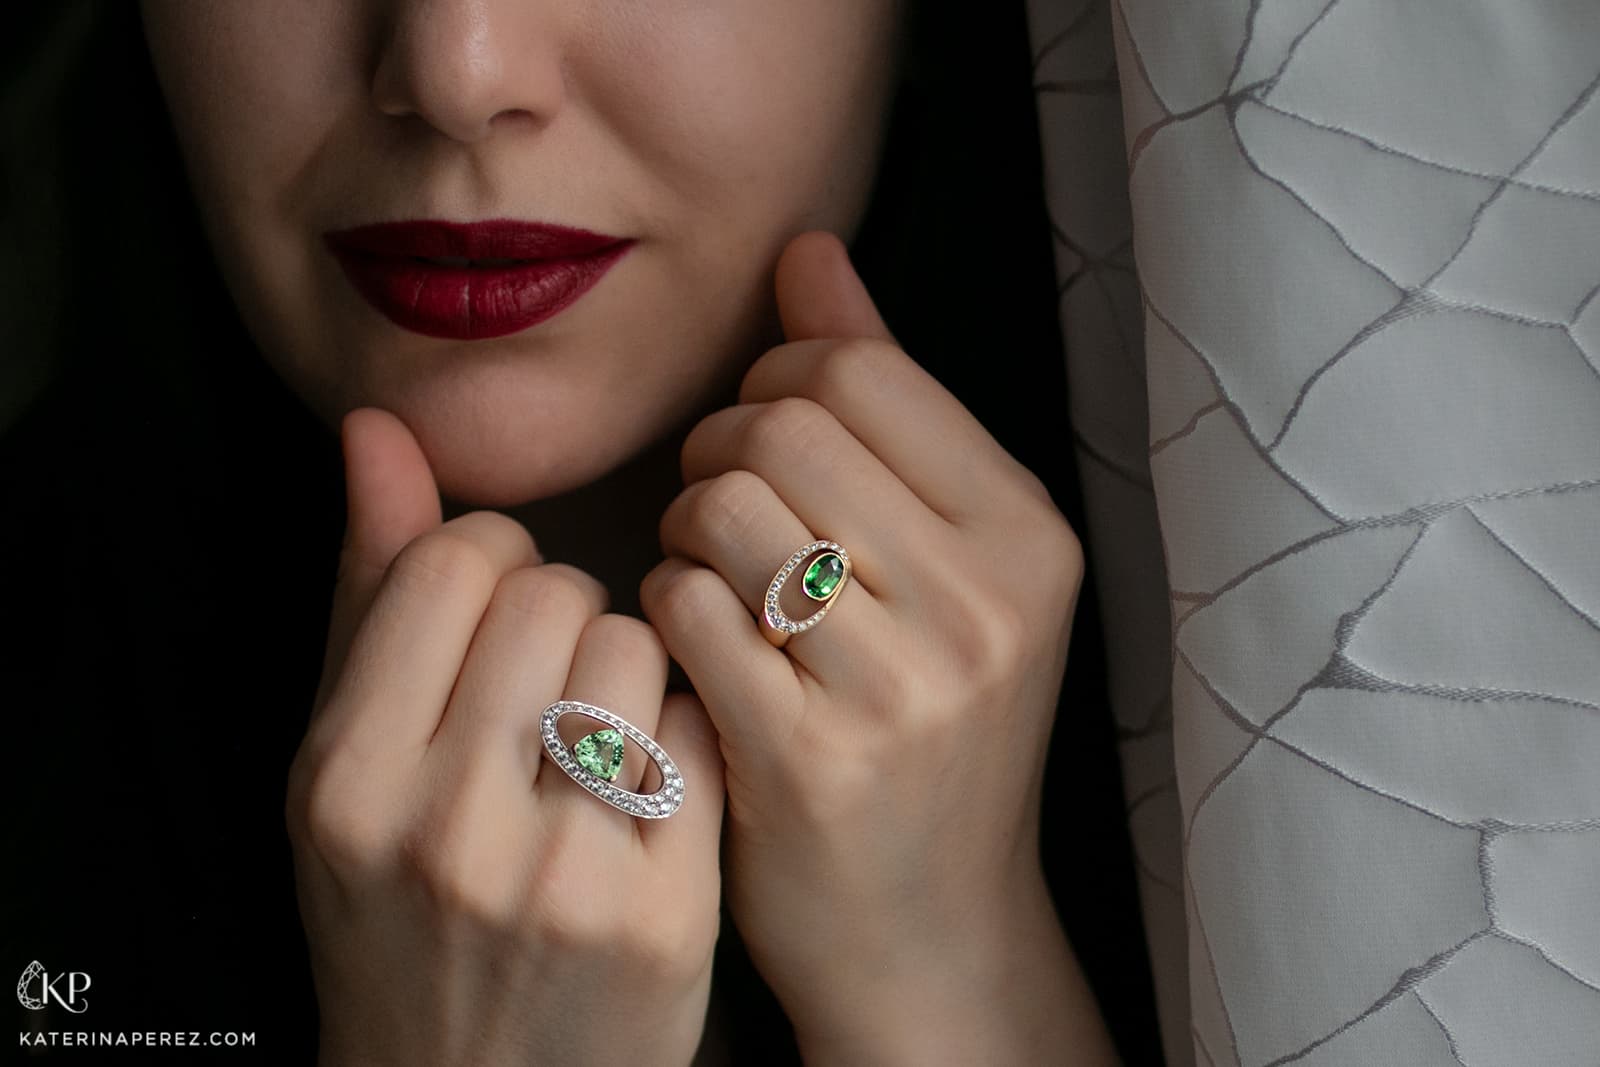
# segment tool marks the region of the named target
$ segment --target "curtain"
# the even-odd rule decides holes
[[[1600,1064],[1600,299],[1600,6],[1586,0],[1027,0],[1077,459],[1088,517],[1083,537],[1103,616],[1128,808],[1167,1058],[1174,1065]]]

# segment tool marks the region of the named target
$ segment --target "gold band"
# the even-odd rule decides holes
[[[851,572],[851,558],[841,545],[833,541],[819,540],[804,546],[791,556],[777,571],[768,587],[758,625],[766,639],[776,647],[782,648],[792,636],[811,628],[825,616],[849,580]],[[799,620],[791,619],[780,606],[779,599],[784,586],[800,565],[813,556],[817,556],[802,573],[802,590],[809,599],[819,603],[817,610],[808,617]]]

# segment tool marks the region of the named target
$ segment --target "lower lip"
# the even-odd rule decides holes
[[[479,340],[516,333],[553,317],[585,295],[634,244],[630,239],[587,256],[531,261],[525,264],[488,267],[452,267],[435,265],[415,258],[372,255],[341,249],[332,250],[352,285],[376,309],[399,326],[423,335],[459,340]]]

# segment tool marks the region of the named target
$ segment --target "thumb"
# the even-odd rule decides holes
[[[804,232],[791,240],[779,258],[775,274],[777,302],[785,337],[789,341],[831,338],[871,337],[891,342],[895,341],[850,259],[847,247],[835,234],[821,230]]]
[[[347,518],[334,595],[324,665],[324,690],[338,674],[351,641],[390,563],[407,543],[442,524],[441,501],[431,470],[412,432],[395,414],[376,408],[357,408],[345,414],[340,430],[345,467]]]

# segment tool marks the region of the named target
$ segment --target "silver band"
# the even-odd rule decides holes
[[[684,781],[676,765],[653,739],[632,724],[605,709],[578,701],[562,700],[549,705],[541,715],[541,733],[547,753],[567,775],[594,795],[629,815],[644,819],[666,818],[678,810],[684,799]],[[579,714],[595,719],[619,731],[642,750],[656,764],[662,783],[654,793],[642,794],[624,789],[581,765],[558,734],[556,723],[565,714]]]

